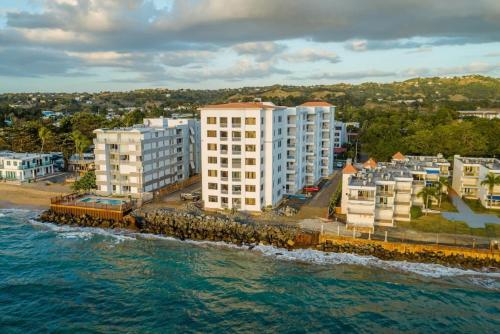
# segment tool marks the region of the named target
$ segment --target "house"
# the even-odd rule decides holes
[[[91,153],[83,153],[80,157],[80,154],[74,154],[69,158],[68,163],[68,171],[76,173],[82,175],[87,172],[95,169],[95,157],[93,152]]]
[[[481,182],[485,179],[488,174],[492,174],[496,176],[500,176],[500,160],[495,158],[477,158],[463,157],[456,155],[454,159],[452,187],[461,197],[479,200],[484,207],[491,209],[500,209],[500,185],[495,185],[493,188],[493,192],[491,193],[488,185],[481,185]]]
[[[54,166],[52,162],[50,154],[34,153],[18,153],[7,151],[0,151],[0,179],[11,181],[24,182],[35,180],[41,177],[50,175],[54,173]]]
[[[459,115],[461,118],[466,117],[475,117],[489,119],[500,119],[500,109],[479,109],[475,110],[468,110],[458,111]]]

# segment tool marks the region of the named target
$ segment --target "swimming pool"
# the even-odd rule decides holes
[[[108,205],[119,205],[124,204],[125,201],[117,199],[102,198],[94,197],[86,197],[84,198],[79,200],[80,202],[87,203],[105,204]]]

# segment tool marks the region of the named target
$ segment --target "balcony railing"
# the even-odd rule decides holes
[[[232,168],[241,168],[242,164],[240,163],[233,163],[232,166]]]
[[[375,198],[373,197],[359,196],[355,197],[353,196],[349,196],[349,200],[362,201],[374,201]]]
[[[241,141],[241,137],[232,137],[232,141]]]
[[[232,193],[234,195],[240,195],[241,194],[241,190],[233,190]]]
[[[228,125],[227,121],[226,123],[220,123],[220,127],[224,127],[225,129]]]
[[[223,154],[228,154],[228,150],[220,150],[220,153]]]
[[[241,182],[241,178],[239,177],[235,178],[234,176],[232,179],[233,182]]]
[[[227,141],[228,139],[228,137],[220,137],[220,140],[223,141]]]
[[[228,189],[221,189],[221,193],[224,194],[228,194]]]
[[[228,181],[228,177],[221,177],[221,181]]]
[[[227,168],[228,167],[228,163],[222,163],[219,165],[223,168]]]
[[[232,153],[234,155],[241,155],[241,151],[242,150],[238,151],[233,150]]]
[[[240,128],[241,127],[241,123],[232,123],[232,127],[235,128]]]
[[[379,191],[381,190],[377,191],[377,195],[380,196],[385,196],[383,197],[390,196],[394,196],[394,192],[392,191]]]

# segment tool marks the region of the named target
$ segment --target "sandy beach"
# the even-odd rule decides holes
[[[24,208],[45,209],[49,207],[50,203],[50,198],[63,194],[71,192],[70,185],[55,184],[37,183],[19,185],[15,185],[4,183],[0,183],[0,208]]]

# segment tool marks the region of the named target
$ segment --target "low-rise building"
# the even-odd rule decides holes
[[[97,135],[94,144],[97,193],[107,195],[128,195],[134,197],[141,198],[171,184],[187,179],[192,173],[189,137],[190,131],[188,124],[179,124],[163,117],[154,119],[145,119],[144,124],[126,128],[106,129],[98,129],[93,132]]]
[[[68,171],[76,173],[82,175],[87,172],[95,169],[95,158],[94,153],[83,153],[82,155],[78,154],[74,154],[69,158],[68,163]]]
[[[49,175],[54,173],[54,167],[50,154],[36,153],[18,153],[6,151],[2,151],[0,154],[0,179],[11,181],[25,182]]]
[[[500,119],[500,109],[479,109],[475,110],[468,110],[458,111],[460,117],[475,117],[489,119]]]
[[[481,182],[486,178],[488,174],[492,174],[496,176],[500,176],[500,160],[495,158],[480,158],[462,157],[457,154],[454,158],[452,188],[461,196],[470,199],[478,199],[484,207],[492,209],[500,209],[500,185],[495,185],[491,193],[488,185],[482,185]]]
[[[438,186],[441,177],[448,177],[450,163],[441,156],[405,156],[398,152],[393,157],[391,162],[378,163],[371,158],[363,164],[354,165],[349,161],[343,170],[342,183],[342,194],[341,213],[346,215],[347,225],[372,229],[376,226],[394,226],[396,221],[409,221],[411,217],[410,210],[412,205],[423,206],[423,199],[417,195],[424,187]]]

